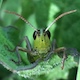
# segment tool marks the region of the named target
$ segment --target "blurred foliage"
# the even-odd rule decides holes
[[[4,66],[10,69],[11,66],[13,69],[17,67],[17,66],[9,61],[10,57],[11,58],[18,60],[17,59],[16,55],[11,53],[6,50],[5,49],[4,44],[6,44],[11,48],[12,48],[17,45],[18,45],[19,41],[24,37],[22,36],[28,36],[29,39],[32,44],[33,40],[33,37],[32,39],[33,32],[34,30],[28,25],[20,19],[15,15],[10,14],[3,12],[6,10],[8,10],[13,11],[22,15],[34,26],[39,29],[40,28],[45,28],[58,16],[62,13],[71,10],[75,9],[78,11],[75,13],[73,13],[66,16],[57,21],[50,29],[50,30],[52,37],[51,39],[52,41],[54,37],[57,41],[57,45],[59,46],[74,47],[78,49],[79,52],[80,50],[80,44],[79,46],[80,39],[79,34],[80,36],[80,29],[79,25],[80,21],[79,22],[80,16],[80,1],[78,0],[73,1],[73,0],[37,0],[0,0],[0,36],[0,59],[1,61],[6,63]],[[16,80],[14,79],[21,80],[25,80],[25,79],[21,77],[21,76],[25,77],[32,74],[30,73],[35,74],[30,77],[34,79],[26,79],[29,80],[65,80],[75,80],[77,74],[77,69],[74,64],[74,61],[72,64],[72,59],[68,60],[65,64],[67,66],[63,69],[65,70],[61,70],[60,65],[56,67],[51,70],[50,68],[49,70],[49,72],[47,66],[44,70],[40,67],[40,65],[33,71],[31,69],[31,72],[21,72],[18,73],[20,76],[19,76],[7,71],[3,68],[0,67],[0,72],[4,72],[2,73],[0,73],[0,79],[5,80],[12,80],[10,79]],[[50,66],[51,65],[54,63],[55,64],[59,62],[59,60],[55,60],[59,58],[56,58],[55,56],[48,62],[51,62],[47,64],[47,61],[46,63],[44,62],[40,64],[43,65],[43,68],[45,68],[44,64],[45,65],[46,64]],[[21,54],[23,62],[26,64],[28,64],[28,60],[26,58],[25,54]],[[41,70],[40,72],[37,71],[38,69],[39,71],[39,66]],[[25,46],[25,43],[22,45]],[[75,76],[75,77],[71,77],[71,76]],[[43,72],[41,72],[42,70],[43,70]],[[8,64],[10,65],[7,65]],[[35,71],[36,70],[36,73]],[[29,73],[31,74],[28,74]]]
[[[80,78],[79,79],[80,73],[80,64],[79,64],[77,74],[77,79],[75,80],[79,80]],[[79,63],[80,63],[80,57],[79,59]]]

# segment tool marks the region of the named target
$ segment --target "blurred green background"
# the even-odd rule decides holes
[[[78,49],[79,52],[80,50],[80,43],[79,45],[80,39],[80,14],[80,0],[74,0],[76,1],[70,0],[38,0],[0,0],[0,25],[3,29],[4,30],[4,34],[6,35],[8,40],[14,44],[16,46],[23,37],[24,36],[28,36],[29,39],[32,44],[33,40],[33,37],[32,37],[34,30],[23,21],[20,19],[15,15],[10,14],[3,12],[6,10],[13,11],[19,14],[20,14],[31,23],[34,27],[38,29],[42,28],[46,28],[54,19],[62,13],[67,11],[76,9],[77,11],[77,12],[67,15],[59,20],[50,28],[51,36],[51,41],[55,38],[57,40],[57,44],[60,48],[60,46],[73,47]],[[77,68],[78,67],[74,67],[70,69],[68,73],[68,77],[67,78],[63,77],[56,77],[56,79],[54,75],[55,73],[56,72],[52,72],[48,74],[50,75],[42,74],[39,76],[34,77],[34,79],[26,79],[21,77],[16,74],[14,74],[7,70],[3,68],[4,67],[0,65],[0,80],[76,80]],[[11,26],[15,26],[17,28],[15,28]],[[57,75],[58,76],[59,76],[58,72]],[[23,45],[25,45],[24,43]],[[23,57],[24,59],[24,56]]]

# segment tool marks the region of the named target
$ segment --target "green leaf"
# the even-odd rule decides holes
[[[79,60],[79,64],[77,74],[76,80],[80,80],[80,58]]]
[[[0,62],[3,66],[4,64],[4,68],[5,67],[12,71],[12,69],[15,69],[16,67],[16,66],[13,62],[12,64],[10,59],[12,59],[10,58],[14,59],[12,58],[17,59],[14,53],[13,55],[11,52],[7,51],[7,48],[6,50],[5,45],[7,45],[11,47],[13,47],[13,46],[7,39],[3,34],[4,34],[1,27],[0,28]]]
[[[4,3],[4,7],[3,5],[0,11],[0,16],[2,19],[4,24],[2,25],[6,26],[4,25],[8,26],[12,24],[10,23],[16,22],[14,21],[18,19],[18,17],[11,14],[5,12],[5,10],[7,10],[19,13],[20,14],[22,10],[21,7],[20,0],[15,1],[17,0],[10,1],[12,0],[8,0]],[[15,5],[12,5],[13,4]]]
[[[0,8],[1,8],[3,0],[0,0]]]

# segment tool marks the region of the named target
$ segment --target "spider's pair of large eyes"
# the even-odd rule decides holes
[[[40,30],[36,30],[38,31],[34,31],[33,35],[34,41],[36,38],[36,36],[40,36]],[[50,40],[51,35],[49,30],[45,31],[45,30],[44,28],[43,33],[44,37],[45,35],[49,35],[48,36]]]

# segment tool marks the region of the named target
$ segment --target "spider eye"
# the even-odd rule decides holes
[[[37,34],[39,37],[40,33],[40,30],[36,30],[38,31],[34,31],[33,36],[33,37],[35,41]]]

